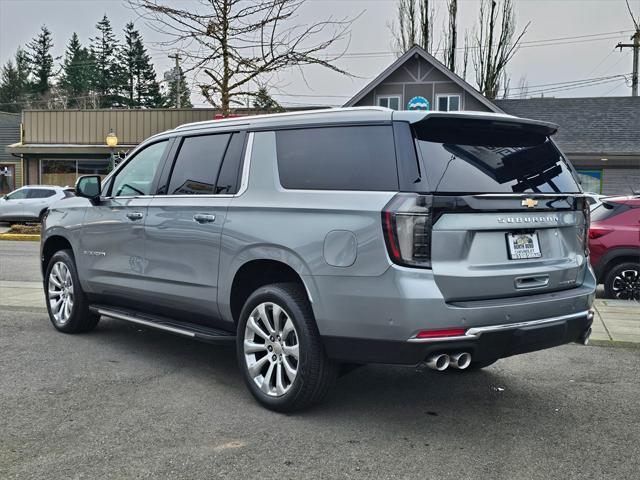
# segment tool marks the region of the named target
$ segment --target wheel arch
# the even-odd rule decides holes
[[[602,283],[604,280],[608,272],[618,264],[629,261],[633,262],[640,263],[640,249],[631,247],[622,247],[618,248],[609,249],[602,257],[595,270],[598,283]]]
[[[43,276],[51,258],[58,251],[67,249],[71,251],[72,255],[75,260],[75,256],[71,242],[65,237],[61,235],[52,235],[47,238],[42,245],[41,258],[41,268]]]
[[[290,282],[299,283],[305,289],[312,308],[316,314],[317,304],[314,285],[308,267],[296,254],[286,249],[263,246],[251,251],[246,251],[237,257],[225,277],[232,280],[228,282],[221,281],[219,294],[220,310],[225,319],[237,323],[241,309],[249,295],[258,288],[271,283]]]

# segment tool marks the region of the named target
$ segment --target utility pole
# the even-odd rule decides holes
[[[176,93],[176,107],[178,110],[181,106],[181,86],[180,81],[181,83],[180,72],[180,65],[179,63],[181,59],[181,55],[177,54],[172,54],[167,57],[171,59],[175,59],[175,71]]]
[[[633,40],[633,44],[628,44],[618,43],[615,48],[620,48],[620,52],[624,48],[633,48],[633,62],[632,85],[632,96],[637,98],[638,94],[638,82],[639,68],[640,46],[640,28],[637,28],[635,34],[630,38]]]

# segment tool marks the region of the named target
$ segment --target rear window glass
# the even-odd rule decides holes
[[[281,185],[285,188],[294,189],[342,190],[394,191],[398,190],[398,181],[392,126],[346,126],[276,131],[278,166]]]
[[[496,127],[487,121],[485,124],[477,123],[466,128],[429,129],[426,125],[423,129],[414,129],[414,134],[426,171],[427,179],[431,190],[435,192],[468,193],[552,193],[556,192],[577,193],[580,189],[568,165],[552,141],[547,136],[522,129]]]

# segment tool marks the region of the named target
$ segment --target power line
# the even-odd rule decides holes
[[[602,96],[604,97],[609,95],[609,94],[617,89],[622,86],[627,84],[626,81],[626,79],[624,79],[624,80],[615,85],[612,89],[608,90],[605,94],[601,95]]]
[[[564,91],[569,91],[577,89],[589,87],[599,85],[606,84],[617,81],[619,77],[620,78],[625,76],[621,75],[616,78],[611,78],[603,80],[587,82],[564,87],[558,87],[554,88],[537,90],[526,93],[529,96],[540,94],[552,93],[556,93]]]

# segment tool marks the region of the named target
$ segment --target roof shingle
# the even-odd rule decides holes
[[[561,126],[555,138],[561,148],[566,154],[631,155],[640,155],[640,97],[595,97],[593,98],[541,98],[505,100],[494,100],[494,103],[507,113],[516,116],[552,122]]]

